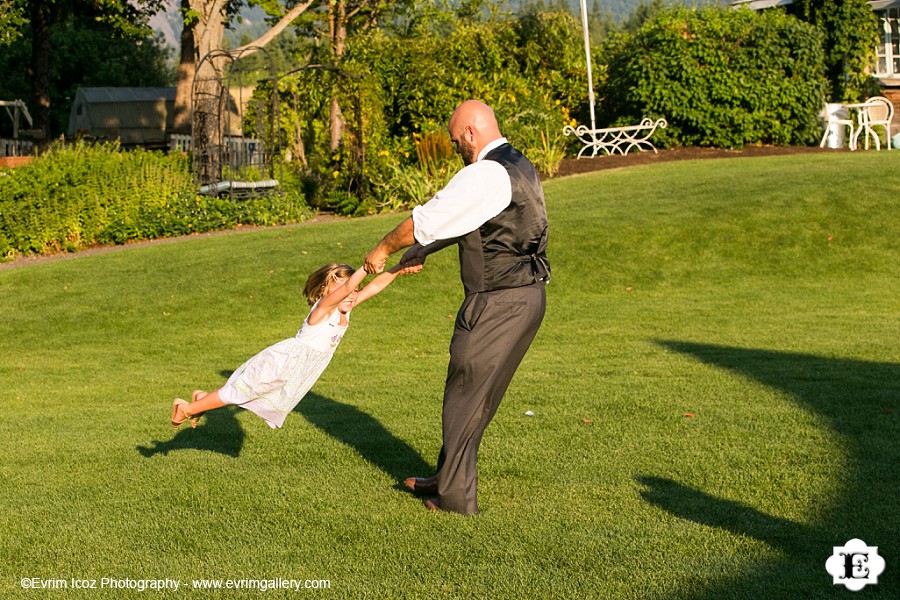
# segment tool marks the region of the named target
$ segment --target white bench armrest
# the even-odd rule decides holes
[[[667,121],[662,118],[655,120],[645,118],[637,125],[609,128],[591,129],[583,125],[577,127],[567,126],[563,128],[563,135],[575,135],[584,145],[578,155],[579,159],[588,149],[592,158],[602,151],[607,155],[616,154],[626,155],[632,149],[657,152],[655,146],[648,140],[656,130],[667,126]]]

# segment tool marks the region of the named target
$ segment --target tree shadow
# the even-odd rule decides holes
[[[845,444],[835,457],[835,475],[841,484],[836,497],[824,499],[812,522],[802,524],[764,513],[736,501],[720,499],[666,478],[646,475],[635,478],[646,488],[641,494],[646,501],[684,519],[758,539],[781,551],[783,557],[749,567],[746,576],[718,581],[693,598],[778,597],[779,593],[806,598],[831,597],[848,592],[843,586],[834,586],[824,567],[834,548],[856,537],[878,548],[889,564],[876,585],[865,588],[865,594],[897,596],[900,583],[900,519],[900,424],[895,413],[900,395],[900,364],[861,361],[782,352],[675,341],[657,341],[660,346],[718,368],[725,369],[791,394],[802,407],[822,417]],[[797,581],[809,581],[810,573],[821,573],[823,585],[815,590],[797,588]]]
[[[353,406],[310,392],[294,410],[302,415],[310,423],[336,440],[353,449],[367,461],[397,481],[396,489],[408,490],[401,482],[407,477],[432,473],[435,468],[426,462],[414,448],[388,431],[377,419]]]
[[[153,440],[150,446],[136,446],[137,451],[148,459],[158,454],[166,455],[170,452],[184,450],[200,450],[214,452],[237,458],[241,451],[246,436],[237,418],[237,412],[242,409],[235,406],[227,406],[207,412],[196,429],[191,428],[189,422],[185,422],[171,440],[165,441]]]
[[[668,478],[641,476],[635,479],[646,488],[640,494],[647,502],[665,510],[678,517],[711,527],[724,529],[736,535],[752,537],[791,554],[795,554],[823,540],[817,540],[818,532],[813,528],[778,517],[765,514],[751,507],[733,501],[720,499],[695,489],[680,484]]]

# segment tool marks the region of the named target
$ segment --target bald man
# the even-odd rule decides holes
[[[466,514],[477,514],[477,455],[482,436],[496,412],[514,374],[539,329],[545,310],[545,288],[551,274],[547,257],[548,225],[543,193],[538,175],[532,163],[503,137],[491,107],[471,99],[458,106],[449,120],[448,131],[465,165],[442,190],[389,233],[366,257],[366,268],[370,273],[381,272],[390,254],[409,247],[400,262],[423,261],[432,253],[456,243],[459,250],[460,274],[466,295],[456,318],[445,385],[442,414],[442,448],[438,458],[436,475],[425,478],[410,477],[404,483],[416,492],[429,496],[424,501],[426,508]]]

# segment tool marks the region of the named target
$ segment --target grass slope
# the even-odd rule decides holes
[[[430,474],[440,445],[440,398],[453,316],[461,298],[453,250],[433,256],[421,274],[404,278],[354,313],[352,326],[329,369],[281,430],[272,431],[254,415],[236,409],[213,412],[198,429],[171,433],[167,424],[172,397],[217,387],[247,356],[295,332],[307,310],[299,294],[307,273],[331,259],[355,263],[401,216],[292,227],[158,245],[0,272],[0,376],[4,403],[0,426],[0,597],[124,597],[139,592],[22,589],[21,578],[57,579],[168,578],[181,581],[179,592],[152,592],[155,598],[222,596],[189,588],[192,579],[329,579],[332,596],[344,598],[845,598],[824,568],[832,549],[856,537],[878,548],[888,568],[865,596],[896,597],[900,587],[900,424],[900,175],[892,152],[671,163],[574,177],[547,183],[553,274],[545,323],[483,442],[480,455],[480,517],[431,514],[399,484],[405,476]],[[267,598],[297,595],[270,589]],[[256,598],[258,590],[230,594]]]

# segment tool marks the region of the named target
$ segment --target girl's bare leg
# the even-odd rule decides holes
[[[196,427],[200,417],[207,411],[222,407],[226,405],[220,398],[218,390],[211,393],[206,393],[197,389],[193,395],[194,402],[177,405],[173,415],[173,423],[182,421],[186,418],[190,418],[192,427]]]

